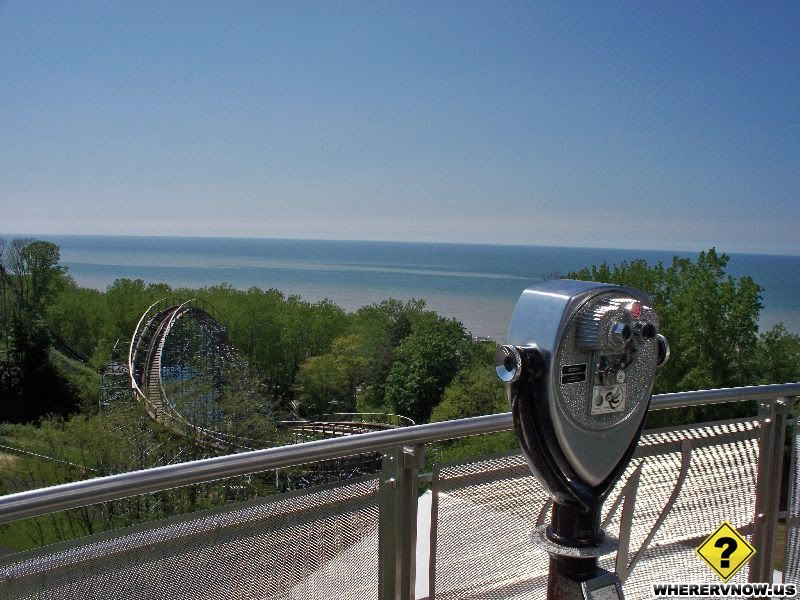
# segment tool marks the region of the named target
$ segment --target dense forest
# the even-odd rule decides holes
[[[508,411],[504,391],[491,365],[495,344],[474,340],[459,321],[428,311],[423,300],[400,301],[390,299],[349,312],[328,301],[312,303],[276,290],[238,290],[224,284],[200,289],[173,289],[167,283],[148,284],[141,280],[118,279],[104,291],[78,287],[60,261],[59,247],[44,240],[0,240],[0,441],[2,476],[0,493],[200,457],[203,451],[187,447],[146,419],[146,414],[132,402],[111,413],[100,409],[97,394],[114,346],[124,348],[144,310],[163,297],[202,300],[222,316],[230,341],[250,367],[260,394],[228,398],[231,432],[270,429],[269,419],[310,418],[330,412],[372,412],[404,415],[419,423]],[[644,261],[589,267],[563,276],[629,285],[649,292],[673,351],[673,359],[658,373],[656,393],[800,380],[800,338],[779,325],[759,333],[762,288],[750,277],[732,278],[726,274],[728,257],[711,249],[692,260],[675,257],[671,264],[648,264]],[[254,495],[273,489],[269,479],[250,478],[245,482],[199,486],[116,504],[117,508],[85,509],[69,516],[42,521],[14,533],[38,544],[137,521]],[[659,411],[648,416],[648,427],[739,415],[753,407],[721,405],[689,411]],[[513,448],[511,433],[471,439],[441,446],[439,456],[456,457]],[[10,545],[25,546],[24,540],[6,541]],[[145,449],[159,447],[156,458]]]

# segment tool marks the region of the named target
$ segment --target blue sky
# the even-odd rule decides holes
[[[561,2],[280,2],[30,2],[0,1],[0,232],[241,236],[409,240],[681,249],[693,250],[715,245],[727,251],[800,252],[800,2],[565,3]]]

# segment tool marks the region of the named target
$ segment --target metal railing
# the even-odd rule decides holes
[[[183,486],[368,453],[382,453],[383,467],[380,474],[379,575],[379,598],[414,598],[417,508],[420,482],[431,480],[423,474],[425,445],[464,437],[508,431],[513,428],[511,413],[505,413],[452,421],[417,425],[247,452],[126,473],[22,492],[0,497],[0,524],[89,505]],[[720,403],[758,401],[758,475],[756,491],[756,508],[752,521],[752,539],[759,550],[750,567],[750,579],[755,581],[771,580],[776,527],[779,521],[785,433],[792,420],[792,399],[800,396],[800,383],[783,384],[663,394],[652,397],[651,410],[672,409]]]

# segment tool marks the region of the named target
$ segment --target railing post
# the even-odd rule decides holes
[[[789,437],[790,442],[789,455],[789,475],[786,498],[785,538],[783,583],[795,582],[800,573],[800,559],[797,542],[800,537],[800,466],[798,462],[800,458],[800,419],[794,411],[794,402],[798,398],[791,398],[789,407],[791,411],[788,418],[790,422]]]
[[[753,582],[771,582],[773,571],[776,527],[777,528],[783,468],[783,459],[787,416],[791,409],[790,398],[780,397],[776,399],[761,401],[759,405],[759,415],[761,434],[759,441],[758,474],[756,493],[754,523],[752,542],[757,552],[751,561],[749,579]]]
[[[415,600],[417,514],[419,491],[419,470],[424,464],[424,446],[408,446],[388,450],[383,453],[380,486],[379,565],[379,600]]]

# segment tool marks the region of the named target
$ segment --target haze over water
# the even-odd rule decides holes
[[[475,335],[503,340],[516,301],[523,288],[548,276],[606,261],[610,264],[642,257],[652,264],[660,260],[668,263],[674,255],[693,257],[696,253],[645,250],[627,250],[555,247],[343,241],[213,238],[72,236],[46,235],[36,236],[60,244],[63,263],[80,286],[103,289],[117,278],[140,278],[150,283],[165,282],[174,287],[203,287],[225,283],[243,290],[253,286],[265,289],[273,288],[314,301],[327,298],[349,310],[388,298],[423,298],[431,310],[459,319]],[[750,275],[764,288],[761,329],[782,321],[791,332],[800,334],[800,256],[732,254],[727,273],[735,276]]]

